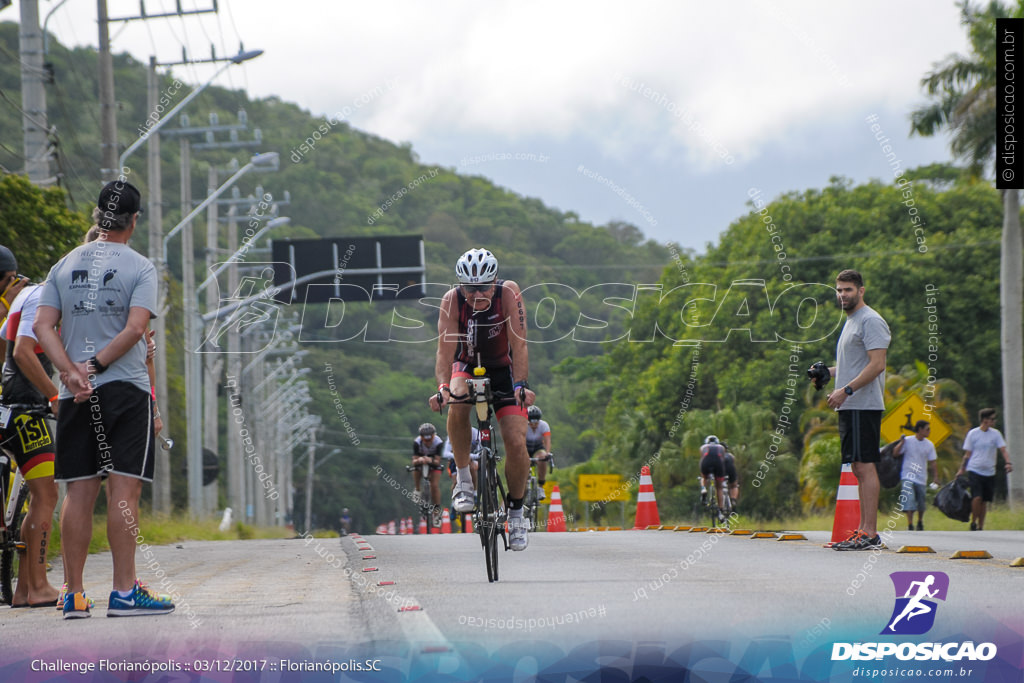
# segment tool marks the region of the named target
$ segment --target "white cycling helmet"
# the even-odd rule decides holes
[[[464,253],[457,262],[455,270],[459,282],[465,284],[483,284],[492,282],[497,279],[498,263],[496,259],[490,251],[480,248],[474,248]]]
[[[705,444],[715,444],[719,443],[719,440],[717,436],[713,435],[708,435],[705,440]]]

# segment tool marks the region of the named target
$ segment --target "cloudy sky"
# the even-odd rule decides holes
[[[947,140],[908,138],[908,112],[923,101],[919,80],[938,60],[968,48],[953,0],[822,2],[753,1],[543,2],[349,2],[342,0],[220,0],[220,14],[121,24],[112,30],[114,51],[130,53],[146,63],[152,53],[161,61],[180,60],[183,44],[194,57],[208,57],[211,41],[220,55],[237,51],[239,41],[266,54],[220,76],[218,84],[247,90],[253,97],[278,96],[320,116],[348,109],[352,125],[397,142],[410,141],[423,163],[483,175],[512,190],[599,224],[612,220],[630,221],[655,240],[673,240],[700,251],[744,211],[754,187],[765,196],[823,186],[836,174],[860,181],[892,175],[865,118],[874,114],[906,168],[948,159]],[[55,9],[47,27],[66,45],[97,44],[94,0],[40,1],[41,17]],[[108,0],[111,17],[138,15],[139,0]],[[207,81],[211,67],[177,67],[175,73],[191,84]],[[175,0],[145,0],[148,14],[172,10]],[[212,0],[181,0],[185,9],[212,6]],[[0,12],[0,20],[18,20],[17,7]]]

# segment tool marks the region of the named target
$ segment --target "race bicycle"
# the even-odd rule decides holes
[[[537,464],[541,462],[549,462],[552,472],[555,468],[553,454],[550,453],[542,458],[530,458],[530,474],[527,483],[526,492],[524,500],[524,513],[530,522],[530,531],[538,531],[539,511],[541,500],[540,494],[542,490],[537,477]]]
[[[473,377],[467,378],[467,384],[469,389],[468,400],[475,408],[480,439],[480,453],[476,508],[473,515],[474,529],[480,536],[485,558],[489,582],[496,582],[498,578],[498,539],[500,535],[506,552],[509,548],[506,530],[507,513],[506,509],[507,499],[506,490],[497,470],[497,463],[501,460],[491,423],[494,395],[485,368],[478,366],[473,369]]]
[[[710,520],[709,526],[713,528],[720,525],[724,527],[728,525],[728,521],[733,511],[728,485],[728,478],[723,478],[720,484],[722,493],[723,505],[719,506],[715,488],[718,483],[713,475],[708,475],[713,483],[711,489],[705,488],[704,477],[698,477],[701,489],[701,500],[699,506],[703,514],[707,514]]]
[[[26,547],[21,538],[21,528],[28,509],[28,485],[19,469],[14,455],[6,446],[6,440],[0,443],[0,510],[2,514],[0,521],[0,603],[13,604],[14,584]],[[0,430],[5,429],[10,421],[17,415],[28,415],[36,417],[53,418],[49,408],[31,404],[0,405]]]

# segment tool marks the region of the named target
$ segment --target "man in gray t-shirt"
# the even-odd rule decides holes
[[[837,365],[829,370],[836,379],[836,388],[827,399],[828,405],[839,412],[839,429],[843,464],[849,463],[858,481],[860,524],[847,540],[833,545],[835,550],[867,550],[881,547],[882,543],[877,531],[877,512],[880,487],[876,467],[879,457],[881,416],[884,409],[883,392],[887,350],[891,337],[889,329],[883,318],[862,301],[865,289],[862,276],[856,270],[844,270],[837,275],[836,288],[838,301],[847,316],[837,347]]]
[[[980,426],[970,430],[963,444],[964,456],[957,476],[967,475],[970,483],[972,502],[972,509],[970,527],[972,531],[983,530],[987,511],[986,503],[992,502],[996,483],[997,453],[1003,454],[1005,471],[1008,475],[1013,469],[1002,434],[995,427],[997,413],[995,409],[987,408],[979,410]]]
[[[55,479],[67,482],[67,494],[60,522],[67,588],[62,611],[65,619],[89,618],[91,605],[84,592],[83,575],[91,533],[94,506],[102,481],[106,479],[108,506],[107,534],[113,561],[113,589],[108,600],[107,616],[129,616],[171,613],[175,607],[169,598],[155,594],[138,581],[134,566],[139,519],[138,504],[143,482],[153,480],[153,409],[143,336],[150,319],[157,311],[157,279],[154,265],[127,246],[136,226],[141,204],[139,191],[122,176],[103,187],[93,214],[101,237],[70,252],[53,267],[44,286],[33,330],[42,348],[60,372],[62,384],[58,416]]]

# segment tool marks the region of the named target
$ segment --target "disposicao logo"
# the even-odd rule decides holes
[[[936,600],[945,601],[949,586],[949,576],[942,572],[896,572],[889,574],[895,589],[895,604],[891,615],[881,635],[920,635],[929,631],[934,625],[937,608]],[[893,655],[900,660],[988,661],[997,655],[997,647],[992,643],[967,642],[924,642],[920,643],[902,642],[833,643],[832,661],[851,660],[880,660]]]
[[[889,575],[894,585],[896,597],[894,609],[886,627],[881,631],[881,635],[920,635],[929,631],[934,624],[937,606],[935,600],[945,601],[949,586],[949,576],[942,572],[894,572]]]

